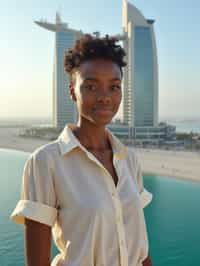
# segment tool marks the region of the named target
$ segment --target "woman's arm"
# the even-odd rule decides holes
[[[144,262],[143,260],[143,266],[152,266],[152,264],[150,256],[148,256],[145,260]]]
[[[50,266],[51,252],[51,227],[47,225],[28,219],[25,219],[25,250],[26,262],[26,266]]]

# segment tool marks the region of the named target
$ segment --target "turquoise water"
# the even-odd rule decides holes
[[[171,179],[167,177],[151,176],[144,176],[145,187],[154,194],[153,202],[145,209],[145,214],[150,246],[150,254],[152,258],[154,266],[195,266],[200,265],[200,258],[199,254],[200,248],[200,209],[199,205],[200,199],[200,183],[196,183]],[[0,212],[1,216],[0,221],[0,266],[24,266],[23,244],[23,226],[15,224],[9,220],[9,216],[18,200],[20,191],[21,181],[21,176],[23,169],[24,163],[28,155],[27,153],[0,149],[0,169],[1,175],[0,198]],[[53,257],[57,252],[54,245],[52,249]]]
[[[176,132],[189,133],[192,131],[194,133],[200,133],[200,120],[196,120],[194,121],[181,121],[177,122],[169,121],[169,124],[172,125],[176,126]]]

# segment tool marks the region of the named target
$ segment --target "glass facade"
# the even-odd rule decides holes
[[[66,123],[73,123],[76,119],[76,113],[75,106],[73,102],[70,97],[68,90],[69,80],[68,76],[65,74],[64,69],[64,55],[65,51],[72,47],[76,39],[76,35],[72,32],[64,31],[60,31],[56,32],[55,54],[54,71],[54,79],[53,77],[54,83],[54,105],[53,103],[54,108],[53,112],[55,117],[55,121],[54,122],[56,127],[62,128],[64,127]]]
[[[158,127],[158,70],[156,46],[154,30],[153,28],[154,20],[145,18],[141,12],[133,5],[124,0],[123,9],[123,31],[126,38],[123,44],[127,55],[127,62],[126,73],[124,76],[124,107],[123,122],[132,127]]]
[[[80,38],[83,32],[68,28],[67,23],[63,23],[59,14],[60,13],[56,13],[56,19],[55,23],[50,23],[43,20],[35,22],[36,24],[45,29],[55,33],[55,47],[53,67],[53,124],[55,128],[62,129],[67,123],[71,123],[77,120],[77,113],[75,105],[71,99],[69,93],[69,78],[64,71],[64,52],[73,46],[77,38]]]
[[[152,39],[151,32],[149,27],[139,26],[135,26],[134,29],[134,88],[134,103],[135,119],[134,124],[136,127],[143,126],[153,126],[153,107],[154,101],[153,103],[154,89],[154,79],[153,72],[154,68],[153,55]]]

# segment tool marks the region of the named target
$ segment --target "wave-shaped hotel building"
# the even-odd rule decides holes
[[[159,123],[158,119],[158,97],[159,93],[158,86],[158,72],[157,53],[154,29],[154,20],[145,18],[139,10],[131,4],[124,0],[122,10],[122,34],[115,36],[122,41],[127,55],[127,65],[124,72],[123,87],[123,110],[122,121],[110,124],[109,128],[118,136],[125,139],[130,139],[141,142],[153,142],[159,143],[167,140],[171,140],[175,139],[175,127],[163,123]],[[64,71],[64,54],[65,50],[73,46],[76,39],[80,38],[83,32],[78,30],[69,28],[67,24],[62,22],[58,12],[56,15],[56,23],[54,24],[43,21],[35,21],[38,25],[55,33],[55,44],[53,74],[53,126],[61,130],[67,123],[72,123],[76,121],[77,115],[76,107],[71,100],[67,90],[69,80]]]

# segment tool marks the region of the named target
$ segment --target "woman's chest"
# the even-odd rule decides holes
[[[71,157],[62,162],[55,172],[55,188],[57,199],[57,205],[61,208],[79,210],[83,211],[108,212],[113,209],[115,200],[113,194],[121,204],[123,206],[133,204],[138,204],[138,192],[135,184],[133,181],[133,174],[127,166],[125,162],[119,162],[114,166],[112,162],[103,157],[103,161],[100,164],[86,158],[79,159]]]
[[[114,166],[113,161],[113,155],[112,151],[109,150],[105,152],[94,152],[93,150],[93,154],[102,165],[107,171],[110,176],[110,177],[114,183],[114,184],[117,188],[118,178],[118,174]]]

